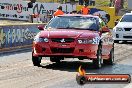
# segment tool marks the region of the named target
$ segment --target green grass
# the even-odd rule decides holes
[[[110,0],[96,0],[96,5],[99,6],[109,6],[110,2]],[[125,0],[124,5],[124,9],[127,9],[128,5],[128,4]]]
[[[96,0],[96,6],[109,6],[110,1],[109,3],[109,1],[111,0]]]

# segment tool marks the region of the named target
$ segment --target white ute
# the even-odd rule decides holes
[[[132,13],[127,13],[123,15],[121,19],[120,19],[118,23],[113,29],[113,34],[114,42],[118,43],[120,41],[127,42],[128,41],[132,41]]]

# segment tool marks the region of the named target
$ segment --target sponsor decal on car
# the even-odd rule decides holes
[[[100,40],[100,37],[97,37],[93,38],[93,44],[99,44]]]

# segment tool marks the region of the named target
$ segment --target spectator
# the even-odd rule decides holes
[[[124,8],[124,0],[121,0],[121,9]]]
[[[54,12],[53,16],[63,15],[64,13],[62,10],[62,6],[60,6],[58,7],[56,12]]]
[[[84,0],[85,3],[88,7],[89,3],[89,0]]]
[[[119,11],[121,8],[121,0],[115,0],[114,4],[115,3],[114,7],[115,5],[115,14],[118,15]]]
[[[115,0],[110,0],[110,4],[109,5],[110,7],[115,5],[112,4],[114,4],[113,1]]]
[[[85,4],[83,8],[82,6],[81,13],[84,15],[88,15],[90,11],[90,10],[87,6],[87,4]]]
[[[95,0],[90,0],[90,4],[91,6],[95,6]]]
[[[79,5],[83,5],[84,1],[83,0],[79,0]]]

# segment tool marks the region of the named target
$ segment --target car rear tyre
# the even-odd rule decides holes
[[[42,57],[38,57],[32,56],[32,61],[34,66],[40,66],[41,61]]]
[[[102,61],[105,63],[103,64],[112,65],[114,64],[114,48],[112,48],[110,52],[110,58],[107,60]]]
[[[60,63],[60,60],[64,59],[64,57],[50,57],[50,61],[53,62]]]
[[[98,69],[102,67],[102,61],[103,63],[102,58],[102,46],[100,44],[97,51],[97,58],[95,59],[93,59],[93,63],[94,67]]]

